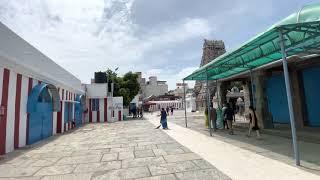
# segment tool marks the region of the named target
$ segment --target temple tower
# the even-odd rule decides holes
[[[224,42],[221,40],[210,40],[204,39],[203,50],[202,58],[201,60],[200,67],[201,67],[217,58],[218,57],[226,52]],[[202,109],[203,111],[206,106],[206,90],[207,86],[206,85],[206,81],[196,81],[194,89],[194,92],[196,96],[196,109],[201,111]],[[215,94],[216,88],[215,82],[210,81],[208,86],[210,90],[211,97]]]

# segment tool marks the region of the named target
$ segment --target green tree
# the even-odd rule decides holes
[[[117,96],[122,96],[123,98],[123,102],[125,106],[128,106],[132,99],[130,97],[130,90],[126,88],[121,88],[119,91]]]
[[[137,79],[138,77],[139,76],[135,73],[132,73],[131,71],[127,73],[122,77],[120,77],[113,71],[109,69],[106,72],[108,81],[109,83],[113,82],[114,84],[114,96],[122,96],[123,98],[123,100],[124,106],[128,106],[135,96],[139,93],[140,87],[140,85]]]
[[[131,71],[127,73],[126,73],[123,78],[123,84],[122,88],[126,88],[129,89],[129,93],[130,101],[138,94],[140,89],[140,85],[137,79],[138,77],[139,76],[135,73],[132,73]]]
[[[118,77],[116,72],[112,71],[111,69],[107,69],[106,73],[107,77],[108,84],[109,83],[114,83],[114,96],[119,96],[120,85],[122,83],[118,81],[121,81],[121,78]]]

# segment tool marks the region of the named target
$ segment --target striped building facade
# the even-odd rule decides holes
[[[63,133],[81,125],[84,123],[106,122],[121,121],[123,116],[122,97],[107,97],[105,85],[82,85],[80,80],[43,54],[0,22],[0,155],[10,152],[18,148],[37,142],[54,135]],[[91,92],[87,91],[91,86]]]
[[[78,114],[75,113],[75,107],[78,103],[75,99],[86,93],[81,86],[81,81],[39,51],[0,22],[0,117],[0,155],[13,151],[13,150],[38,141],[53,135],[67,131],[75,127],[74,123],[75,115],[82,117],[82,121],[85,121],[84,113]],[[51,105],[46,108],[50,111],[39,113],[30,113],[29,110],[38,110],[46,105]],[[31,101],[31,97],[34,97],[34,105]],[[46,95],[47,99],[40,99]],[[38,124],[37,120],[42,120]],[[52,103],[55,98],[55,104]],[[50,122],[45,124],[42,122]],[[47,101],[50,103],[43,103]]]
[[[87,119],[89,123],[96,123],[109,122],[122,121],[123,119],[123,103],[122,105],[123,100],[122,97],[102,97],[98,98],[88,98],[87,101],[88,109],[88,113],[86,119]]]
[[[0,65],[0,99],[3,115],[0,115],[0,154],[4,154],[12,151],[17,148],[22,147],[26,145],[28,140],[29,127],[28,123],[29,119],[29,114],[27,111],[27,105],[28,97],[35,86],[39,84],[44,83],[40,80],[19,73],[14,70],[4,67]],[[60,98],[61,108],[61,112],[52,112],[52,135],[65,132],[73,128],[72,122],[74,119],[75,112],[74,111],[74,103],[70,103],[70,116],[66,118],[64,115],[65,114],[66,102],[75,102],[76,93],[72,90],[65,88],[61,86],[57,86]]]

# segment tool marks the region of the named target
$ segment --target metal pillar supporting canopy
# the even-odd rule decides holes
[[[216,118],[215,116],[215,121],[213,121],[213,130],[216,131],[217,129],[217,117],[218,119],[217,114],[218,109],[219,111],[220,104],[219,106],[220,101],[219,100],[218,85],[218,80],[216,80],[216,84],[215,85],[216,89],[215,93],[216,91],[217,101],[218,106],[219,107],[215,108],[215,112]],[[213,106],[212,107],[213,109]]]
[[[211,100],[210,95],[209,86],[208,77],[207,70],[206,73],[206,88],[207,100],[207,104],[208,118],[209,124],[210,136],[212,136],[212,129],[211,114],[211,110],[210,105],[211,107],[210,98]]]
[[[187,116],[186,107],[187,109],[186,104],[186,93],[185,86],[185,82],[183,79],[183,83],[184,95],[183,103],[185,114],[185,125],[187,129]]]
[[[253,69],[250,69],[250,75],[251,83],[251,87],[252,101],[252,105],[255,110],[256,105],[255,107],[255,104],[254,89],[253,79],[252,70]]]
[[[220,97],[218,85],[218,80],[216,80],[216,88],[217,98],[218,110],[220,107]]]
[[[300,166],[300,160],[298,147],[297,140],[295,122],[295,118],[293,110],[292,96],[291,91],[290,79],[288,70],[287,57],[285,47],[284,39],[281,28],[279,31],[280,44],[282,56],[282,60],[284,73],[285,83],[287,96],[288,104],[290,119],[291,128],[293,145],[294,155],[297,167],[298,166]]]

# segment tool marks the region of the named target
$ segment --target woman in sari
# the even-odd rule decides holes
[[[163,128],[164,129],[168,129],[167,122],[167,113],[165,109],[163,108],[162,107],[161,114],[161,118],[160,122]]]
[[[209,128],[209,122],[208,113],[208,109],[206,106],[205,110],[204,115],[205,113],[205,127],[208,128]]]

